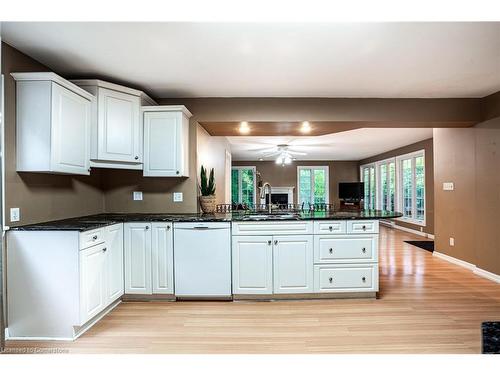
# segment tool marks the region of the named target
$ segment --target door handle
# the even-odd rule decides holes
[[[271,246],[272,245],[272,241],[270,240],[268,240],[268,245]]]
[[[274,245],[278,245],[278,240],[275,240],[274,243]]]

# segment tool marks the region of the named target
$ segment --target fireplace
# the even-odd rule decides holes
[[[277,204],[284,205],[293,204],[293,193],[294,187],[271,187],[271,204]],[[261,200],[261,204],[269,204],[269,193],[266,193],[265,200]]]

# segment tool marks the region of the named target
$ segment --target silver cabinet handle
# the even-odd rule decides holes
[[[366,277],[362,277],[362,282],[365,283],[366,281]]]
[[[103,248],[102,251],[105,252],[107,251],[107,248]]]
[[[145,226],[145,229],[148,230],[149,228],[149,226]]]
[[[364,224],[362,227],[363,230],[366,230],[366,226]]]
[[[271,246],[272,245],[272,241],[270,240],[268,240],[268,245]]]
[[[362,250],[363,253],[366,253],[366,248],[363,247]]]
[[[333,229],[333,227],[331,226],[329,226],[329,230],[332,231]]]
[[[97,240],[98,236],[96,235],[95,234],[92,238],[94,241]]]
[[[330,248],[329,251],[330,254],[333,254],[333,248]]]
[[[331,276],[329,279],[330,284],[331,283],[333,283],[333,279]]]
[[[134,159],[137,160],[140,158],[137,156],[136,155]]]
[[[177,170],[176,173],[177,175],[181,173]]]
[[[274,243],[274,245],[278,245],[278,240],[275,240]]]
[[[167,225],[166,229],[167,227],[167,230],[170,230],[171,226],[169,225]]]

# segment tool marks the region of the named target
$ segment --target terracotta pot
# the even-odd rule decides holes
[[[216,204],[216,197],[215,195],[211,195],[209,196],[200,196],[200,203],[203,213],[211,213],[215,212]]]

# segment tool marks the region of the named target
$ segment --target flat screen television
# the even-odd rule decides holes
[[[339,199],[344,201],[351,202],[358,202],[363,199],[364,191],[364,182],[340,182],[339,185]]]

